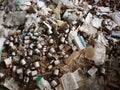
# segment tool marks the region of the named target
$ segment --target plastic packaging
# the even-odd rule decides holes
[[[16,0],[16,9],[19,9],[21,5],[25,3],[26,0]]]
[[[40,89],[41,90],[51,90],[51,88],[48,81],[45,80],[42,76],[38,76],[36,79],[36,83],[37,85]]]

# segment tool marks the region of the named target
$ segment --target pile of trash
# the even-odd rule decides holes
[[[10,90],[57,90],[86,90],[90,89],[95,90],[101,90],[105,89],[107,90],[120,89],[120,79],[119,81],[120,73],[120,19],[120,1],[118,0],[64,0],[0,0],[0,47],[0,82],[1,88],[4,87]]]

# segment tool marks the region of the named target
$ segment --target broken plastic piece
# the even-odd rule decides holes
[[[120,12],[114,12],[112,15],[112,17],[115,22],[115,24],[116,22],[119,27],[120,25]]]

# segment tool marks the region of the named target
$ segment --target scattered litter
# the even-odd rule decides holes
[[[119,66],[120,58],[120,14],[119,10],[120,6],[120,0],[58,0],[0,0],[0,62],[0,84],[5,87],[11,90],[39,90],[37,89],[46,90],[82,90],[86,90],[90,89],[97,90],[97,89],[102,90],[104,86],[105,90],[118,90],[120,85],[119,76],[120,76],[118,72],[120,65]]]

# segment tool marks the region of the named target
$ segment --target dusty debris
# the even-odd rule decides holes
[[[44,90],[50,90],[55,89],[60,90],[71,90],[76,89],[80,90],[80,88],[86,90],[93,88],[93,90],[102,90],[104,86],[107,88],[112,87],[112,89],[119,89],[119,78],[117,70],[119,70],[120,54],[119,42],[120,38],[120,31],[119,4],[119,0],[110,1],[108,0],[105,1],[101,0],[0,0],[0,43],[0,65],[1,65],[0,69],[1,71],[0,76],[2,85],[9,89],[14,89],[18,90],[18,88],[21,90],[35,90],[39,89]],[[111,76],[117,76],[112,78],[114,79],[110,79]],[[110,72],[112,69],[114,73]],[[10,80],[7,78],[11,78]],[[16,83],[16,85],[12,84]]]

